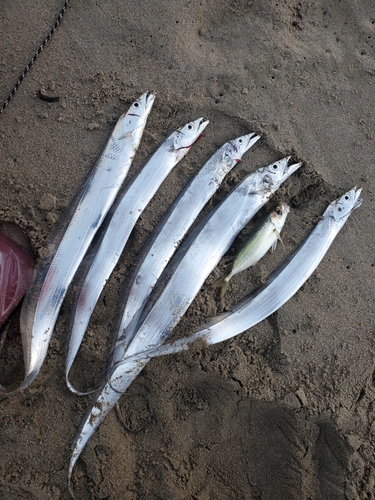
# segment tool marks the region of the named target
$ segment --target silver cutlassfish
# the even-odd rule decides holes
[[[289,157],[259,169],[247,176],[213,211],[207,222],[200,229],[187,249],[180,249],[182,257],[174,273],[152,308],[142,323],[126,352],[126,357],[132,356],[162,343],[180,319],[198,292],[206,278],[229,248],[238,233],[286,179],[301,166],[301,162],[288,167]],[[147,363],[147,359],[139,361],[135,359],[125,364],[119,362],[113,369],[101,392],[95,397],[91,408],[83,419],[73,444],[73,450],[69,468],[69,484],[74,465],[91,436],[113,406]]]
[[[174,132],[165,140],[130,184],[111,210],[111,216],[99,246],[76,301],[66,362],[66,382],[71,391],[79,393],[71,384],[69,380],[69,372],[82,341],[92,313],[102,290],[118,261],[132,230],[141,214],[168,174],[187,153],[200,136],[209,122],[199,118]]]
[[[50,340],[66,291],[96,232],[113,202],[122,183],[127,174],[141,139],[146,122],[154,101],[154,95],[145,93],[131,105],[130,109],[120,117],[102,153],[81,190],[49,239],[44,258],[40,260],[35,271],[32,285],[25,297],[21,313],[21,330],[25,367],[25,379],[15,391],[23,389],[35,379],[44,361]],[[0,386],[0,394],[10,394],[14,391]]]
[[[177,198],[151,236],[151,242],[148,246],[146,256],[141,259],[134,272],[131,284],[124,307],[120,323],[117,329],[117,342],[113,357],[113,364],[121,360],[136,331],[136,326],[148,298],[158,279],[171,258],[182,239],[197,217],[204,206],[217,190],[228,172],[239,162],[244,154],[259,140],[260,136],[251,133],[226,143],[209,159]]]

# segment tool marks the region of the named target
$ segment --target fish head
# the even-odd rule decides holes
[[[290,208],[286,203],[282,202],[271,212],[271,220],[275,228],[279,232],[280,232],[286,220],[288,214],[290,210]]]
[[[118,140],[125,138],[131,134],[136,133],[142,134],[145,125],[155,99],[155,95],[152,94],[145,93],[132,103],[128,111],[123,114],[118,121],[113,132],[114,138]]]
[[[344,195],[334,201],[328,206],[323,215],[323,218],[329,217],[333,218],[336,222],[344,224],[347,219],[353,210],[357,208],[361,205],[363,200],[361,194],[362,189],[357,189],[355,186],[354,188],[345,193]]]
[[[231,166],[235,163],[241,162],[243,156],[261,137],[252,133],[251,133],[246,135],[239,137],[227,143],[223,146],[222,156],[222,160],[226,163]]]
[[[200,138],[203,131],[206,127],[210,121],[204,121],[202,117],[196,120],[188,123],[183,127],[177,130],[174,136],[172,150],[181,150],[188,149]]]
[[[291,157],[289,156],[260,169],[259,170],[260,176],[258,180],[260,183],[262,188],[272,193],[279,188],[280,185],[293,173],[303,164],[301,162],[299,163],[288,165],[289,161]]]
[[[148,114],[154,102],[155,98],[155,94],[150,94],[146,93],[142,94],[138,99],[133,102],[129,109],[125,114],[129,116],[141,117],[146,113]]]

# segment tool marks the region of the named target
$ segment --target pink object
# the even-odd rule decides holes
[[[34,265],[34,259],[20,246],[4,234],[0,233],[0,326],[3,324],[20,301],[28,289],[32,282]]]

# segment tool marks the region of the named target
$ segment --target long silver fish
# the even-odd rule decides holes
[[[275,209],[264,217],[251,232],[241,247],[232,265],[231,271],[225,276],[213,284],[213,288],[221,287],[221,298],[223,298],[229,282],[232,277],[254,265],[272,248],[272,252],[276,249],[277,241],[281,240],[280,233],[283,227],[290,209],[288,205],[284,203],[280,203]]]
[[[111,217],[89,270],[86,276],[77,300],[75,306],[66,363],[66,382],[71,392],[82,394],[71,385],[69,379],[69,372],[82,341],[92,313],[102,290],[118,261],[132,230],[143,211],[169,173],[187,153],[200,136],[209,122],[199,118],[174,132],[166,139],[130,184],[111,210]]]
[[[193,223],[204,206],[217,190],[228,172],[239,162],[244,154],[259,140],[260,136],[251,133],[226,143],[209,159],[177,198],[151,236],[151,243],[148,247],[145,257],[141,259],[134,272],[130,288],[119,325],[117,329],[117,342],[113,357],[113,363],[120,361],[135,334],[136,326],[148,298],[157,281],[186,233]]]
[[[163,342],[172,329],[178,322],[198,292],[206,278],[229,248],[239,231],[267,201],[270,197],[287,178],[300,167],[301,162],[288,167],[289,157],[259,169],[247,176],[213,211],[211,216],[195,236],[187,250],[181,248],[178,253],[182,254],[181,260],[167,285],[141,325],[126,352],[127,357],[137,354]],[[91,436],[113,406],[146,364],[148,360],[140,361],[135,360],[125,364],[119,363],[115,366],[101,392],[95,397],[91,408],[84,418],[74,441],[69,470],[69,483],[74,464]]]
[[[16,391],[0,386],[0,394],[8,394],[25,388],[35,379],[44,361],[52,333],[67,289],[96,232],[113,202],[118,191],[128,171],[140,142],[146,122],[154,101],[154,95],[145,93],[133,103],[127,113],[120,117],[102,153],[82,188],[48,241],[45,258],[41,259],[35,270],[33,283],[25,297],[21,313],[21,330],[25,367],[25,379]]]
[[[229,339],[247,330],[266,318],[280,308],[295,294],[314,272],[352,212],[361,205],[362,199],[360,195],[362,189],[353,188],[328,206],[321,219],[305,241],[289,258],[280,268],[273,273],[267,281],[255,295],[253,293],[238,304],[232,311],[222,314],[210,321],[209,326],[200,330],[190,337],[179,340],[173,343],[160,346],[123,361],[125,365],[129,361],[131,370],[137,360],[142,365],[147,358],[175,353],[183,350],[187,350],[192,343],[198,340],[203,340],[208,344],[214,344]]]

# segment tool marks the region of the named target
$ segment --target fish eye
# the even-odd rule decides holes
[[[190,124],[188,124],[187,128],[189,129],[187,130],[192,130],[193,126]]]
[[[275,164],[271,167],[275,170],[279,169],[278,168],[278,165],[276,164]]]
[[[283,215],[282,214],[282,210],[279,208],[275,210],[276,214],[279,216]]]
[[[338,207],[338,211],[341,212],[343,209],[340,207]]]
[[[139,102],[135,102],[134,105],[134,107],[139,107]]]
[[[238,141],[240,145],[241,144],[243,143],[243,139],[240,138]]]
[[[345,195],[344,198],[347,202],[350,198],[349,195]]]

